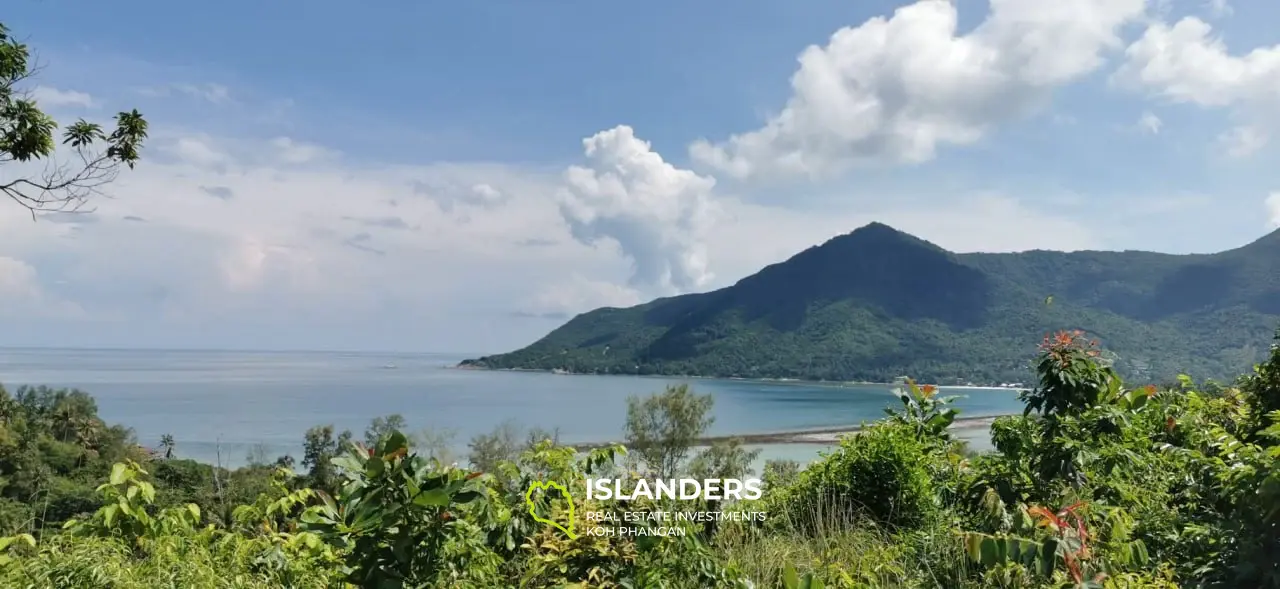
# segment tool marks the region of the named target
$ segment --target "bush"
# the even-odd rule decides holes
[[[798,476],[795,482],[771,497],[770,514],[778,513],[803,528],[810,528],[818,519],[855,517],[864,518],[893,529],[919,527],[937,510],[937,500],[926,464],[930,457],[926,445],[918,439],[913,428],[901,424],[879,423],[842,441],[839,450],[812,464]]]

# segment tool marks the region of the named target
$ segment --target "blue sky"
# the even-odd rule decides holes
[[[0,210],[0,290],[8,300],[2,345],[367,349],[492,352],[523,345],[580,311],[723,286],[808,246],[877,219],[955,250],[1112,249],[1206,252],[1244,245],[1280,224],[1280,183],[1273,170],[1280,65],[1280,4],[1261,0],[980,0],[899,2],[562,2],[384,3],[376,10],[329,2],[91,3],[48,0],[7,6],[4,23],[37,52],[44,69],[26,88],[62,123],[138,107],[153,124],[143,164],[120,177],[91,215],[31,217],[13,205]]]

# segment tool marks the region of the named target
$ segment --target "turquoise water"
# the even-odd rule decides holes
[[[886,386],[871,385],[841,387],[794,383],[611,376],[571,376],[539,373],[450,370],[464,355],[300,352],[231,352],[201,351],[0,349],[0,383],[11,388],[22,383],[81,388],[94,396],[104,420],[133,427],[140,444],[155,446],[163,433],[175,436],[179,456],[233,466],[242,464],[253,447],[263,445],[271,457],[289,453],[300,459],[302,434],[311,426],[327,423],[360,435],[373,417],[402,413],[411,429],[450,433],[454,451],[465,457],[467,440],[510,419],[525,427],[559,428],[563,442],[620,440],[628,395],[656,393],[668,384],[689,382],[696,392],[712,394],[715,400],[712,435],[763,432],[850,425],[881,417],[884,407],[898,403]],[[956,403],[965,416],[994,415],[1022,410],[1013,390],[967,389],[948,392],[965,396]],[[816,457],[821,445],[781,445],[764,447],[761,458],[788,458],[804,461]],[[981,447],[987,437],[984,429],[969,433]]]

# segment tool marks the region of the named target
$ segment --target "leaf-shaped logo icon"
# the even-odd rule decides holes
[[[525,502],[529,512],[535,521],[548,524],[562,531],[571,539],[575,539],[577,535],[573,532],[574,524],[574,509],[572,497],[564,486],[555,482],[539,482],[535,481],[530,484],[525,496]],[[536,490],[543,490],[549,500],[555,492],[562,496],[567,503],[568,509],[568,526],[566,527],[548,517],[539,516],[536,509],[536,505],[533,495]]]

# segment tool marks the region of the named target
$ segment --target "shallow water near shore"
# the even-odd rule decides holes
[[[834,386],[810,383],[616,376],[571,376],[546,373],[449,369],[466,354],[397,354],[379,353],[4,349],[0,351],[0,383],[11,389],[24,383],[79,388],[95,396],[103,419],[132,427],[142,445],[154,446],[166,432],[175,436],[178,456],[230,466],[243,465],[250,451],[259,446],[271,457],[288,453],[300,459],[303,434],[311,425],[330,424],[360,436],[372,418],[393,413],[404,415],[411,431],[426,430],[451,434],[451,451],[463,458],[469,439],[511,419],[523,427],[559,428],[561,440],[569,444],[621,440],[628,396],[654,394],[669,384],[689,383],[696,392],[713,394],[715,422],[708,435],[730,435],[851,426],[883,417],[883,408],[898,404],[887,385]],[[956,403],[964,418],[1021,412],[1015,391],[1002,389],[956,389],[945,393],[963,396]],[[784,458],[807,462],[828,446],[817,444],[763,444],[756,472],[766,459]],[[989,445],[988,430],[984,427],[957,430],[977,449]]]

